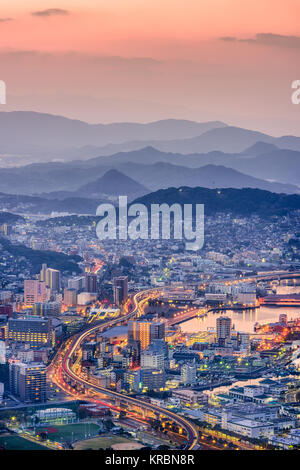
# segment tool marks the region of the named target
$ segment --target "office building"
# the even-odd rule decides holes
[[[42,282],[46,282],[46,276],[47,266],[46,264],[42,264],[42,267],[40,272],[39,279]]]
[[[52,316],[59,316],[61,312],[61,302],[55,301],[51,301],[53,302],[39,302],[34,304],[33,311],[34,315],[45,317]]]
[[[153,340],[158,339],[165,339],[165,323],[159,320],[155,321],[143,320],[135,321],[137,320],[132,320],[128,322],[128,344],[131,345],[135,341],[139,341],[141,345],[141,350],[146,350]]]
[[[68,288],[70,289],[74,289],[78,292],[80,292],[84,290],[86,281],[85,276],[78,276],[68,280]]]
[[[43,302],[47,300],[47,293],[46,284],[44,281],[34,280],[24,280],[24,303],[28,306],[33,305],[38,302]]]
[[[113,279],[113,289],[114,303],[118,306],[122,304],[127,300],[128,296],[128,277],[126,276],[121,276]]]
[[[216,326],[216,338],[218,343],[221,344],[225,343],[225,339],[230,339],[231,335],[231,318],[227,317],[222,317],[222,316],[217,318]]]
[[[46,401],[46,367],[44,364],[36,363],[27,364],[19,362],[12,362],[9,367],[9,372],[10,390],[12,394],[18,397],[23,403],[37,403]]]
[[[150,390],[162,390],[165,386],[165,372],[162,370],[141,369],[134,371],[129,371],[125,373],[125,383],[127,383],[129,390],[138,392]]]
[[[86,273],[85,279],[86,287],[86,292],[92,293],[96,293],[97,291],[97,278],[96,274],[90,273]]]
[[[45,347],[52,347],[54,343],[55,339],[55,334],[50,319],[41,317],[41,318],[34,316],[25,316],[17,319],[11,318],[8,322],[8,339],[13,342],[30,344],[30,346],[34,348]]]
[[[76,289],[72,288],[65,288],[64,291],[64,298],[63,302],[65,306],[69,307],[74,306],[76,306],[77,302],[77,293]]]
[[[46,271],[46,281],[45,279],[46,284],[51,290],[55,292],[59,292],[61,287],[61,275],[59,270],[56,270],[51,268],[47,268]]]

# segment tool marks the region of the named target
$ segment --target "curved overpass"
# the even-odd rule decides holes
[[[185,444],[185,448],[191,450],[197,446],[199,440],[199,436],[197,428],[193,423],[191,423],[183,417],[176,414],[171,411],[165,409],[144,401],[141,399],[131,397],[94,384],[76,374],[72,369],[71,361],[74,354],[84,340],[92,333],[98,330],[113,326],[121,321],[123,322],[136,315],[139,310],[139,300],[144,298],[145,295],[153,293],[158,289],[150,289],[152,290],[140,292],[134,296],[134,301],[135,307],[133,311],[122,317],[108,322],[96,325],[80,333],[73,339],[62,360],[62,368],[64,373],[71,379],[95,391],[112,398],[121,400],[124,402],[128,403],[164,416],[176,423],[186,431],[187,435],[187,443]]]

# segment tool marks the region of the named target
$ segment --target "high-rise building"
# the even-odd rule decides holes
[[[43,302],[47,300],[47,293],[46,284],[44,281],[34,280],[24,280],[24,301],[25,305],[33,305],[37,302]]]
[[[46,367],[44,364],[36,363],[27,364],[19,362],[15,362],[10,364],[9,370],[10,390],[12,394],[20,398],[21,401],[27,403],[32,403],[45,402],[47,398],[46,395]]]
[[[46,264],[42,264],[42,267],[40,272],[39,279],[41,282],[45,282],[46,280],[46,276],[47,266]]]
[[[68,288],[70,289],[74,289],[78,292],[80,292],[84,290],[85,288],[85,277],[83,276],[78,276],[68,280]]]
[[[65,306],[69,307],[72,306],[76,306],[77,302],[77,293],[76,289],[69,288],[65,288],[64,291],[64,298],[63,302]]]
[[[153,340],[158,339],[164,339],[165,335],[165,322],[158,320],[154,321],[144,320],[135,321],[137,320],[132,320],[128,322],[128,344],[131,345],[134,341],[139,341],[141,345],[141,350],[146,350]]]
[[[97,291],[97,275],[93,273],[86,273],[85,279],[86,285],[86,292],[92,293],[96,293]]]
[[[11,341],[21,343],[28,343],[31,347],[35,348],[42,347],[52,347],[54,343],[55,339],[55,334],[52,325],[51,320],[47,318],[32,316],[25,316],[21,318],[10,318],[8,322],[8,339]]]
[[[118,276],[120,277],[115,277],[113,280],[113,288],[114,302],[116,305],[120,305],[126,301],[128,297],[128,277],[126,276]]]
[[[223,342],[231,337],[231,318],[221,316],[217,318],[216,326],[217,340],[218,343]]]
[[[46,278],[45,280],[46,284],[52,291],[59,292],[61,285],[61,277],[60,272],[61,271],[50,268],[47,268],[46,271]]]

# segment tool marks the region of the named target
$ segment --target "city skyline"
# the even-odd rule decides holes
[[[52,450],[54,456],[78,457],[80,450],[96,450],[99,463],[139,468],[146,463],[163,465],[201,465],[204,450],[213,451],[208,458],[232,456],[226,451],[246,451],[260,458],[300,449],[300,143],[299,0],[185,0],[130,0],[99,1],[69,0],[14,0],[1,6],[0,141],[0,450],[21,451]]]

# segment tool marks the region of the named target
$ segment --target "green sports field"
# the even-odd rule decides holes
[[[79,424],[57,425],[45,426],[36,428],[36,433],[47,432],[48,438],[50,440],[62,443],[67,442],[73,442],[73,441],[86,439],[93,436],[98,435],[99,426],[94,423],[77,423]]]

